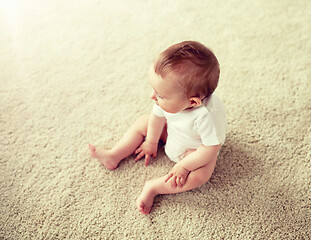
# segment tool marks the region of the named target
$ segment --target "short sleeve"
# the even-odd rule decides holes
[[[226,117],[224,112],[220,111],[216,111],[214,112],[207,112],[203,115],[198,118],[195,122],[195,128],[200,137],[204,146],[212,146],[216,145],[223,144],[225,140],[227,122],[226,121]]]
[[[161,117],[165,117],[164,114],[164,112],[161,108],[161,107],[155,104],[153,106],[153,112],[156,116]]]

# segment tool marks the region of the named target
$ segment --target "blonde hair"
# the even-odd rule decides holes
[[[155,73],[159,75],[164,79],[167,74],[172,72],[178,76],[178,82],[183,88],[187,97],[209,97],[217,87],[219,78],[220,70],[218,60],[212,51],[200,43],[193,41],[183,41],[185,42],[178,43],[171,46],[161,53],[156,60],[154,65]]]

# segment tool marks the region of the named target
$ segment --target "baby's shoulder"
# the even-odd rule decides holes
[[[203,100],[203,104],[208,111],[211,112],[222,111],[224,110],[224,106],[222,101],[218,95],[214,93],[211,96],[204,101]]]
[[[212,94],[211,96],[203,101],[201,106],[193,111],[193,115],[194,114],[196,120],[201,120],[204,118],[209,118],[207,117],[212,116],[215,114],[224,113],[225,111],[224,106],[221,100],[216,94]]]

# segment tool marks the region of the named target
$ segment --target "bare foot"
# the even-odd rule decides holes
[[[142,214],[146,215],[150,213],[153,203],[154,199],[157,194],[153,191],[152,184],[150,181],[147,181],[144,186],[142,191],[140,195],[136,201],[136,205],[138,209]]]
[[[92,157],[98,159],[101,163],[103,165],[107,168],[111,170],[115,169],[118,166],[119,162],[118,160],[113,157],[109,150],[99,149],[96,148],[96,146],[89,144],[89,150]]]

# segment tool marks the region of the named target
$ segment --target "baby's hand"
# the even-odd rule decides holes
[[[190,171],[189,171],[180,165],[182,164],[177,163],[169,173],[165,181],[166,184],[172,177],[172,180],[174,181],[170,181],[172,185],[173,188],[179,187],[183,187],[183,186],[185,183]]]
[[[145,157],[145,166],[147,166],[149,162],[151,156],[156,158],[158,146],[158,143],[152,143],[145,141],[136,149],[135,154],[138,154],[135,159],[135,161],[136,161],[140,160],[144,155]]]

